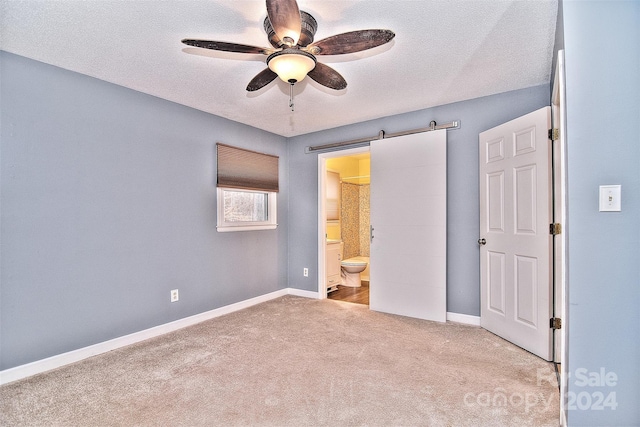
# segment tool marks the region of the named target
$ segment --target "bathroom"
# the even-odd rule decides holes
[[[334,287],[329,278],[327,284],[327,298],[332,299],[369,305],[369,292],[370,218],[370,154],[366,152],[347,156],[327,159],[326,164],[327,175],[326,182],[326,206],[327,220],[326,224],[327,250],[326,262],[330,263],[333,258],[330,249],[340,247],[340,278]],[[328,278],[332,269],[331,265],[327,265]]]

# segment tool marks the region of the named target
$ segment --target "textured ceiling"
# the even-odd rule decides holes
[[[381,117],[532,86],[549,83],[557,12],[557,0],[517,1],[438,1],[424,0],[352,1],[298,0],[299,7],[313,15],[318,22],[316,40],[347,31],[373,28],[392,29],[397,37],[389,44],[355,54],[317,57],[336,70],[348,81],[348,87],[340,92],[328,89],[307,78],[294,86],[295,112],[288,109],[289,86],[278,79],[257,92],[245,92],[246,84],[265,67],[265,56],[211,51],[189,47],[181,43],[182,38],[200,38],[269,47],[262,24],[267,12],[262,0],[200,1],[133,0],[37,1],[1,0],[0,33],[3,50],[94,77],[288,137]]]

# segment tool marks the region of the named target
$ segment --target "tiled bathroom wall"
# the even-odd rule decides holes
[[[369,256],[369,185],[360,185],[343,182],[342,185],[341,234],[344,245],[344,249],[343,258],[345,259],[357,256]]]
[[[359,192],[359,215],[360,219],[359,223],[360,229],[359,235],[360,241],[360,251],[359,255],[369,257],[370,255],[370,185],[360,185]]]
[[[341,235],[344,243],[343,252],[343,259],[354,257],[359,255],[360,245],[359,232],[360,228],[359,207],[359,185],[342,182],[342,189],[341,212]]]

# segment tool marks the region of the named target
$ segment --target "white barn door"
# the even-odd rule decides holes
[[[371,173],[370,216],[373,236],[370,249],[370,309],[378,311],[442,322],[446,321],[446,130],[434,131],[372,141],[370,145],[371,163]]]
[[[536,111],[481,133],[479,137],[480,167],[480,211],[481,323],[482,327],[547,360],[552,358],[550,319],[552,299],[551,266],[551,236],[549,231],[552,215],[551,193],[550,142],[547,137],[550,126],[550,106]]]

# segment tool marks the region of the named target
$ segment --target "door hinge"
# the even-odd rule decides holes
[[[553,128],[548,130],[548,139],[554,141],[559,139],[559,129],[557,128]]]
[[[556,236],[554,235],[558,235],[562,233],[562,227],[560,223],[553,223],[551,224],[550,225],[550,234]]]
[[[560,329],[561,329],[562,325],[562,323],[561,318],[551,318],[550,321],[550,328],[555,330]]]

